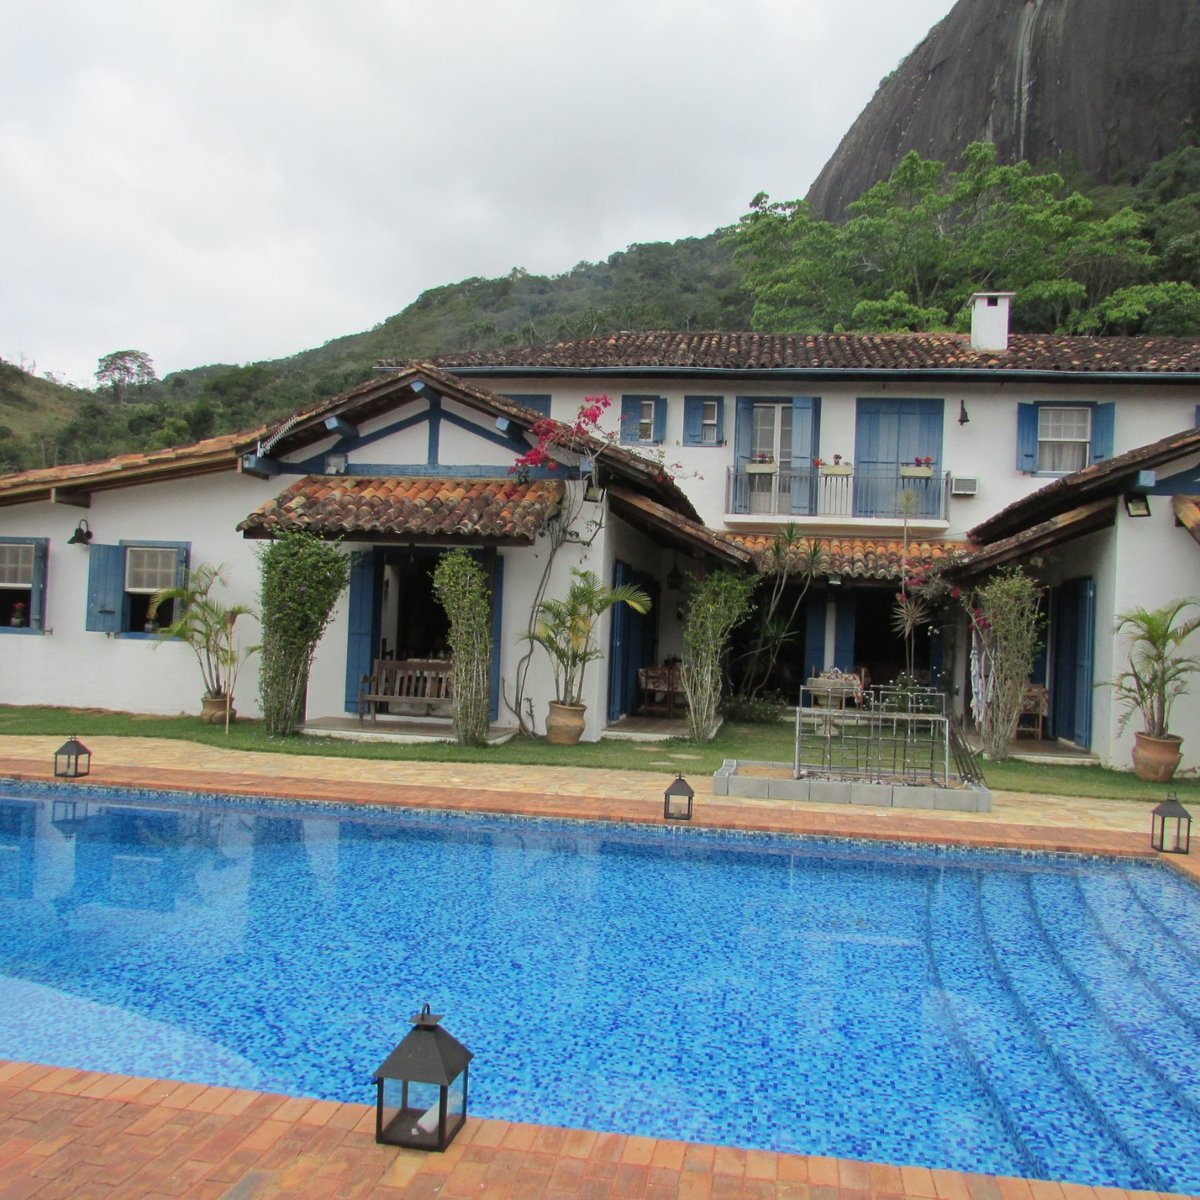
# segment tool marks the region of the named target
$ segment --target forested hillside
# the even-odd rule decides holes
[[[162,380],[146,381],[138,351],[116,352],[116,375],[94,391],[60,387],[2,363],[14,403],[7,408],[0,390],[0,471],[96,459],[131,450],[155,449],[252,426],[367,379],[379,359],[420,359],[464,349],[588,335],[623,328],[745,328],[750,322],[751,299],[743,290],[731,247],[718,232],[700,238],[632,246],[597,264],[581,263],[562,276],[537,276],[518,269],[499,279],[473,278],[427,291],[405,309],[368,331],[339,338],[285,359],[239,366],[215,365],[172,373]]]
[[[0,470],[37,467],[187,443],[217,433],[250,427],[368,379],[379,359],[412,360],[464,350],[594,335],[616,329],[887,331],[963,327],[963,305],[973,289],[1015,290],[1014,321],[1024,331],[1200,336],[1200,149],[1186,146],[1153,165],[1137,180],[1097,188],[1024,163],[1002,167],[990,146],[969,147],[961,171],[911,155],[853,205],[841,225],[817,219],[803,200],[773,202],[761,194],[735,228],[670,244],[639,245],[551,278],[516,270],[500,279],[475,278],[429,290],[400,312],[365,333],[342,337],[286,359],[238,366],[212,365],[155,378],[151,348],[107,354],[95,390],[66,388],[0,362]]]

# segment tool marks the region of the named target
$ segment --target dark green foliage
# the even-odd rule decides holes
[[[268,544],[261,553],[260,619],[262,628],[260,695],[265,730],[269,736],[284,736],[294,732],[301,715],[312,658],[331,617],[333,608],[348,582],[350,563],[337,544],[324,541],[307,532],[288,532]]]
[[[1200,268],[1200,160],[1190,147],[1154,166],[1139,186],[1097,189],[1093,198],[1067,186],[1061,174],[1022,163],[1000,166],[993,146],[976,143],[965,150],[960,171],[910,152],[888,177],[849,206],[847,221],[839,225],[813,218],[805,201],[772,202],[760,193],[731,237],[753,298],[756,329],[815,333],[840,329],[876,332],[966,327],[968,295],[977,290],[1014,290],[1013,329],[1030,332],[1194,333],[1199,315],[1189,286]]]
[[[487,740],[490,684],[491,624],[491,608],[486,579],[482,567],[465,549],[457,548],[441,556],[434,573],[433,582],[435,594],[450,621],[449,640],[454,664],[453,687],[454,728],[458,742],[463,745],[484,745]]]
[[[775,691],[758,696],[728,695],[722,703],[721,710],[726,721],[747,724],[775,724],[783,718],[788,706],[783,696]]]

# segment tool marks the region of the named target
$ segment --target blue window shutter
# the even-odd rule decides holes
[[[492,582],[491,639],[489,674],[490,678],[489,721],[496,722],[499,718],[502,614],[504,565],[504,558],[498,554],[494,557],[494,569]]]
[[[653,440],[654,444],[662,444],[665,440],[665,431],[667,402],[664,397],[654,397]]]
[[[1115,403],[1109,403],[1095,405],[1092,414],[1091,464],[1093,464],[1113,456],[1115,416]]]
[[[816,420],[817,402],[814,397],[798,397],[792,399],[792,448],[793,470],[803,471],[810,468],[812,459],[816,454]]]
[[[1033,473],[1037,469],[1038,429],[1037,406],[1032,403],[1019,403],[1017,407],[1017,437],[1016,470]]]
[[[737,397],[735,409],[735,458],[737,465],[742,466],[749,460],[753,437],[753,400],[749,397]]]
[[[371,672],[375,640],[373,636],[374,605],[375,599],[375,551],[354,554],[352,558],[349,587],[345,710],[356,713],[361,676]]]
[[[176,547],[175,579],[174,584],[177,588],[185,587],[187,583],[189,556],[189,546],[185,545]]]
[[[124,597],[124,547],[92,543],[89,549],[88,601],[85,630],[113,634],[121,632]]]
[[[717,423],[716,434],[717,444],[723,445],[725,441],[724,424],[724,397],[720,396],[716,398],[716,419]]]
[[[856,598],[852,593],[847,593],[843,590],[837,601],[835,627],[834,666],[843,671],[851,671],[854,665],[855,638]]]
[[[701,445],[703,434],[702,425],[703,407],[706,397],[696,396],[685,396],[684,401],[683,445]]]
[[[1194,412],[1194,424],[1196,427],[1200,427],[1200,405],[1196,405]]]
[[[804,678],[824,670],[826,606],[826,592],[813,590],[810,594],[807,602],[805,644],[805,662],[803,666],[803,674]]]
[[[626,395],[622,397],[620,427],[620,444],[636,444],[638,440],[638,434],[640,411],[640,397]]]
[[[44,538],[33,539],[34,549],[34,567],[30,601],[29,628],[41,631],[45,626],[45,601],[48,553],[48,540]]]

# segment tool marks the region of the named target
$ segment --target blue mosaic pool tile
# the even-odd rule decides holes
[[[700,1141],[1158,1190],[1200,1190],[1200,905],[1195,888],[1159,866],[1133,861],[682,829],[154,793],[126,794],[78,785],[11,788],[0,809],[0,1055],[370,1102],[370,1072],[408,1027],[407,1017],[426,999],[446,1015],[446,1026],[473,1049],[472,1111],[480,1115]]]

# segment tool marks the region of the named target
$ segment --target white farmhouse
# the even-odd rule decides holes
[[[1128,765],[1107,690],[1093,686],[1114,670],[1113,613],[1196,592],[1196,546],[1178,517],[1200,456],[1192,431],[1200,398],[1200,341],[1174,338],[1078,338],[1007,334],[1008,294],[976,296],[972,334],[806,336],[738,333],[635,333],[443,358],[434,366],[383,366],[376,380],[273,426],[174,450],[0,477],[0,701],[87,705],[156,713],[196,710],[199,686],[188,651],[145,632],[147,596],[189,564],[224,564],[231,600],[256,600],[255,538],[295,527],[338,538],[353,557],[352,583],[317,654],[306,707],[310,719],[355,712],[360,678],[376,658],[427,658],[441,651],[446,629],[428,582],[438,552],[454,544],[478,550],[493,586],[494,720],[509,725],[532,602],[549,563],[548,595],[560,594],[574,565],[594,570],[604,582],[638,581],[657,601],[646,618],[620,608],[599,630],[607,655],[589,674],[587,739],[639,706],[638,670],[679,655],[680,580],[718,565],[764,566],[772,537],[791,522],[824,549],[822,573],[807,596],[785,679],[834,666],[886,681],[904,665],[891,614],[906,555],[926,563],[976,547],[981,566],[1020,560],[1048,585],[1049,641],[1035,673],[1050,695],[1045,734],[1093,751],[1105,763]],[[587,396],[612,398],[597,454],[519,479],[508,471],[540,415],[572,422]],[[918,667],[966,693],[963,647],[941,633],[921,643]],[[541,731],[552,682],[537,654],[516,702],[526,723]],[[1200,765],[1200,694],[1182,715],[1186,764]],[[253,668],[239,687],[239,709],[254,712]],[[1149,495],[1131,510],[1123,498]]]

